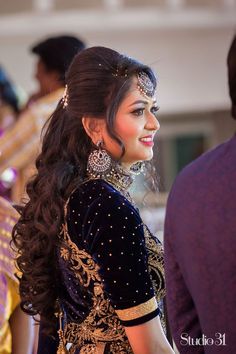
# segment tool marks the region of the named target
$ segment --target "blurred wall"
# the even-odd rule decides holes
[[[11,75],[12,79],[29,93],[36,88],[33,74],[35,57],[29,53],[30,46],[45,37],[57,34],[68,33],[77,35],[86,41],[88,46],[101,45],[111,47],[143,61],[154,68],[159,78],[158,93],[158,103],[161,109],[159,117],[161,128],[157,135],[157,143],[154,150],[155,162],[161,183],[159,188],[164,197],[156,196],[149,203],[165,205],[166,193],[170,188],[176,175],[182,167],[204,152],[230,137],[236,130],[236,122],[231,119],[229,114],[230,104],[228,95],[226,58],[230,43],[236,30],[236,0],[201,0],[199,8],[197,0],[183,0],[113,0],[88,0],[74,1],[72,10],[67,7],[72,1],[53,0],[61,6],[58,10],[37,8],[39,4],[49,4],[51,0],[22,0],[18,5],[26,1],[30,4],[38,4],[36,10],[0,14],[0,61]],[[161,7],[161,4],[172,4],[172,7]],[[211,4],[211,8],[202,6],[207,2]],[[0,0],[0,11],[2,3],[6,6],[6,1]],[[184,157],[186,150],[193,152]],[[187,6],[176,6],[179,2]],[[226,3],[231,3],[231,8],[227,7]],[[146,7],[147,2],[152,5]]]
[[[111,12],[104,10],[51,13],[35,15],[31,14],[8,15],[0,17],[0,41],[1,49],[0,60],[17,83],[30,92],[34,87],[35,83],[32,79],[34,57],[30,55],[29,48],[32,43],[48,35],[65,32],[77,34],[87,41],[87,45],[105,45],[126,53],[139,59],[153,66],[159,77],[159,83],[158,95],[162,113],[172,113],[218,109],[227,109],[229,105],[226,74],[226,57],[230,42],[236,27],[234,26],[231,13],[229,20],[215,16],[215,22],[210,17],[201,21],[201,14],[187,13],[182,15],[176,11],[176,18],[174,13],[162,12],[155,10],[130,11],[123,9],[116,12]]]

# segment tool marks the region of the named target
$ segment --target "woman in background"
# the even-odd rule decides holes
[[[16,121],[19,113],[20,105],[20,98],[16,88],[10,80],[6,72],[0,64],[0,138]],[[11,188],[14,183],[16,178],[16,174],[14,169],[10,168],[6,170],[0,176],[0,196],[5,198],[10,199],[11,193]]]
[[[19,216],[11,205],[4,199],[0,197],[0,354],[33,354],[34,330],[32,319],[21,310],[20,306],[19,285],[15,275],[16,270],[14,262],[14,256],[11,251],[10,244],[12,227],[16,222]]]
[[[19,113],[20,103],[19,96],[18,98],[17,92],[14,86],[8,77],[7,73],[5,71],[1,65],[0,66],[0,135],[15,122]]]
[[[17,262],[22,274],[20,288],[23,310],[32,315],[40,314],[42,329],[45,334],[40,336],[38,353],[131,353],[140,354],[173,353],[162,328],[164,321],[161,304],[165,293],[162,246],[143,223],[128,191],[135,173],[140,169],[143,161],[151,160],[154,135],[159,129],[157,114],[158,109],[155,95],[156,79],[150,68],[109,48],[93,47],[83,51],[75,57],[67,73],[65,94],[51,117],[43,142],[42,151],[36,162],[37,174],[27,187],[29,202],[20,209],[21,217],[14,229],[13,240],[19,251]]]

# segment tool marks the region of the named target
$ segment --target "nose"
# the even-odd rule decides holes
[[[156,132],[157,131],[160,129],[160,124],[156,117],[150,112],[148,115],[147,121],[145,127],[147,130],[151,130]]]

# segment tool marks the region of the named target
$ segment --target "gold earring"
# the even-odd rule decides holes
[[[101,178],[110,173],[112,162],[110,155],[107,152],[103,147],[103,142],[104,141],[100,140],[96,143],[97,148],[92,151],[89,155],[88,159],[87,168],[88,173],[94,178]]]

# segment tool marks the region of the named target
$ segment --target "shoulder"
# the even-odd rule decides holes
[[[117,249],[121,247],[120,243],[124,244],[124,242],[129,245],[131,238],[128,236],[136,234],[139,237],[141,242],[144,237],[143,226],[142,220],[137,209],[118,191],[113,186],[102,180],[91,180],[79,186],[71,197],[68,206],[68,223],[71,234],[80,235],[80,239],[87,244],[89,253],[93,253],[99,243],[111,240],[113,240],[112,246],[109,243],[109,247],[117,247]]]
[[[110,184],[103,180],[97,179],[99,180],[91,180],[80,185],[73,194],[71,198],[77,199],[79,201],[83,200],[83,202],[91,205],[92,206],[98,206],[102,203],[104,208],[105,207],[119,206],[124,208],[130,208],[135,209],[132,204],[128,201],[126,197]]]
[[[95,216],[102,221],[101,222],[106,222],[110,219],[117,224],[122,219],[126,220],[131,219],[133,223],[140,224],[141,220],[138,210],[132,205],[130,201],[110,184],[103,180],[91,180],[81,185],[80,185],[72,195],[70,201],[70,206],[75,211],[73,212],[81,215],[81,216],[86,214],[86,219],[90,215],[94,220]]]
[[[62,97],[64,92],[64,88],[60,88],[42,97],[35,101],[35,105],[48,105],[58,103],[59,101]],[[34,104],[31,105],[34,106]]]
[[[181,214],[184,210],[185,214],[190,212],[195,213],[201,209],[202,205],[206,205],[206,200],[209,201],[218,198],[222,199],[223,195],[228,194],[227,190],[232,182],[233,177],[236,173],[236,166],[235,162],[236,158],[236,134],[234,137],[224,143],[219,145],[215,148],[205,153],[184,168],[175,179],[168,197],[167,206],[167,214],[174,218]]]
[[[213,149],[203,154],[198,158],[184,168],[179,174],[176,178],[171,191],[171,195],[175,194],[178,190],[180,194],[181,193],[189,188],[195,188],[199,186],[204,187],[204,184],[208,183],[211,179],[222,175],[222,171],[227,169],[227,166],[230,166],[234,169],[236,169],[235,161],[236,157],[236,134],[234,137],[227,141],[219,145]]]
[[[36,100],[36,101],[31,104],[25,112],[23,112],[20,118],[26,120],[34,117],[36,120],[36,124],[37,122],[40,126],[40,130],[41,129],[43,124],[48,121],[49,116],[53,113],[57,106],[61,98],[62,98],[64,89],[62,88],[61,88],[57,90]]]

